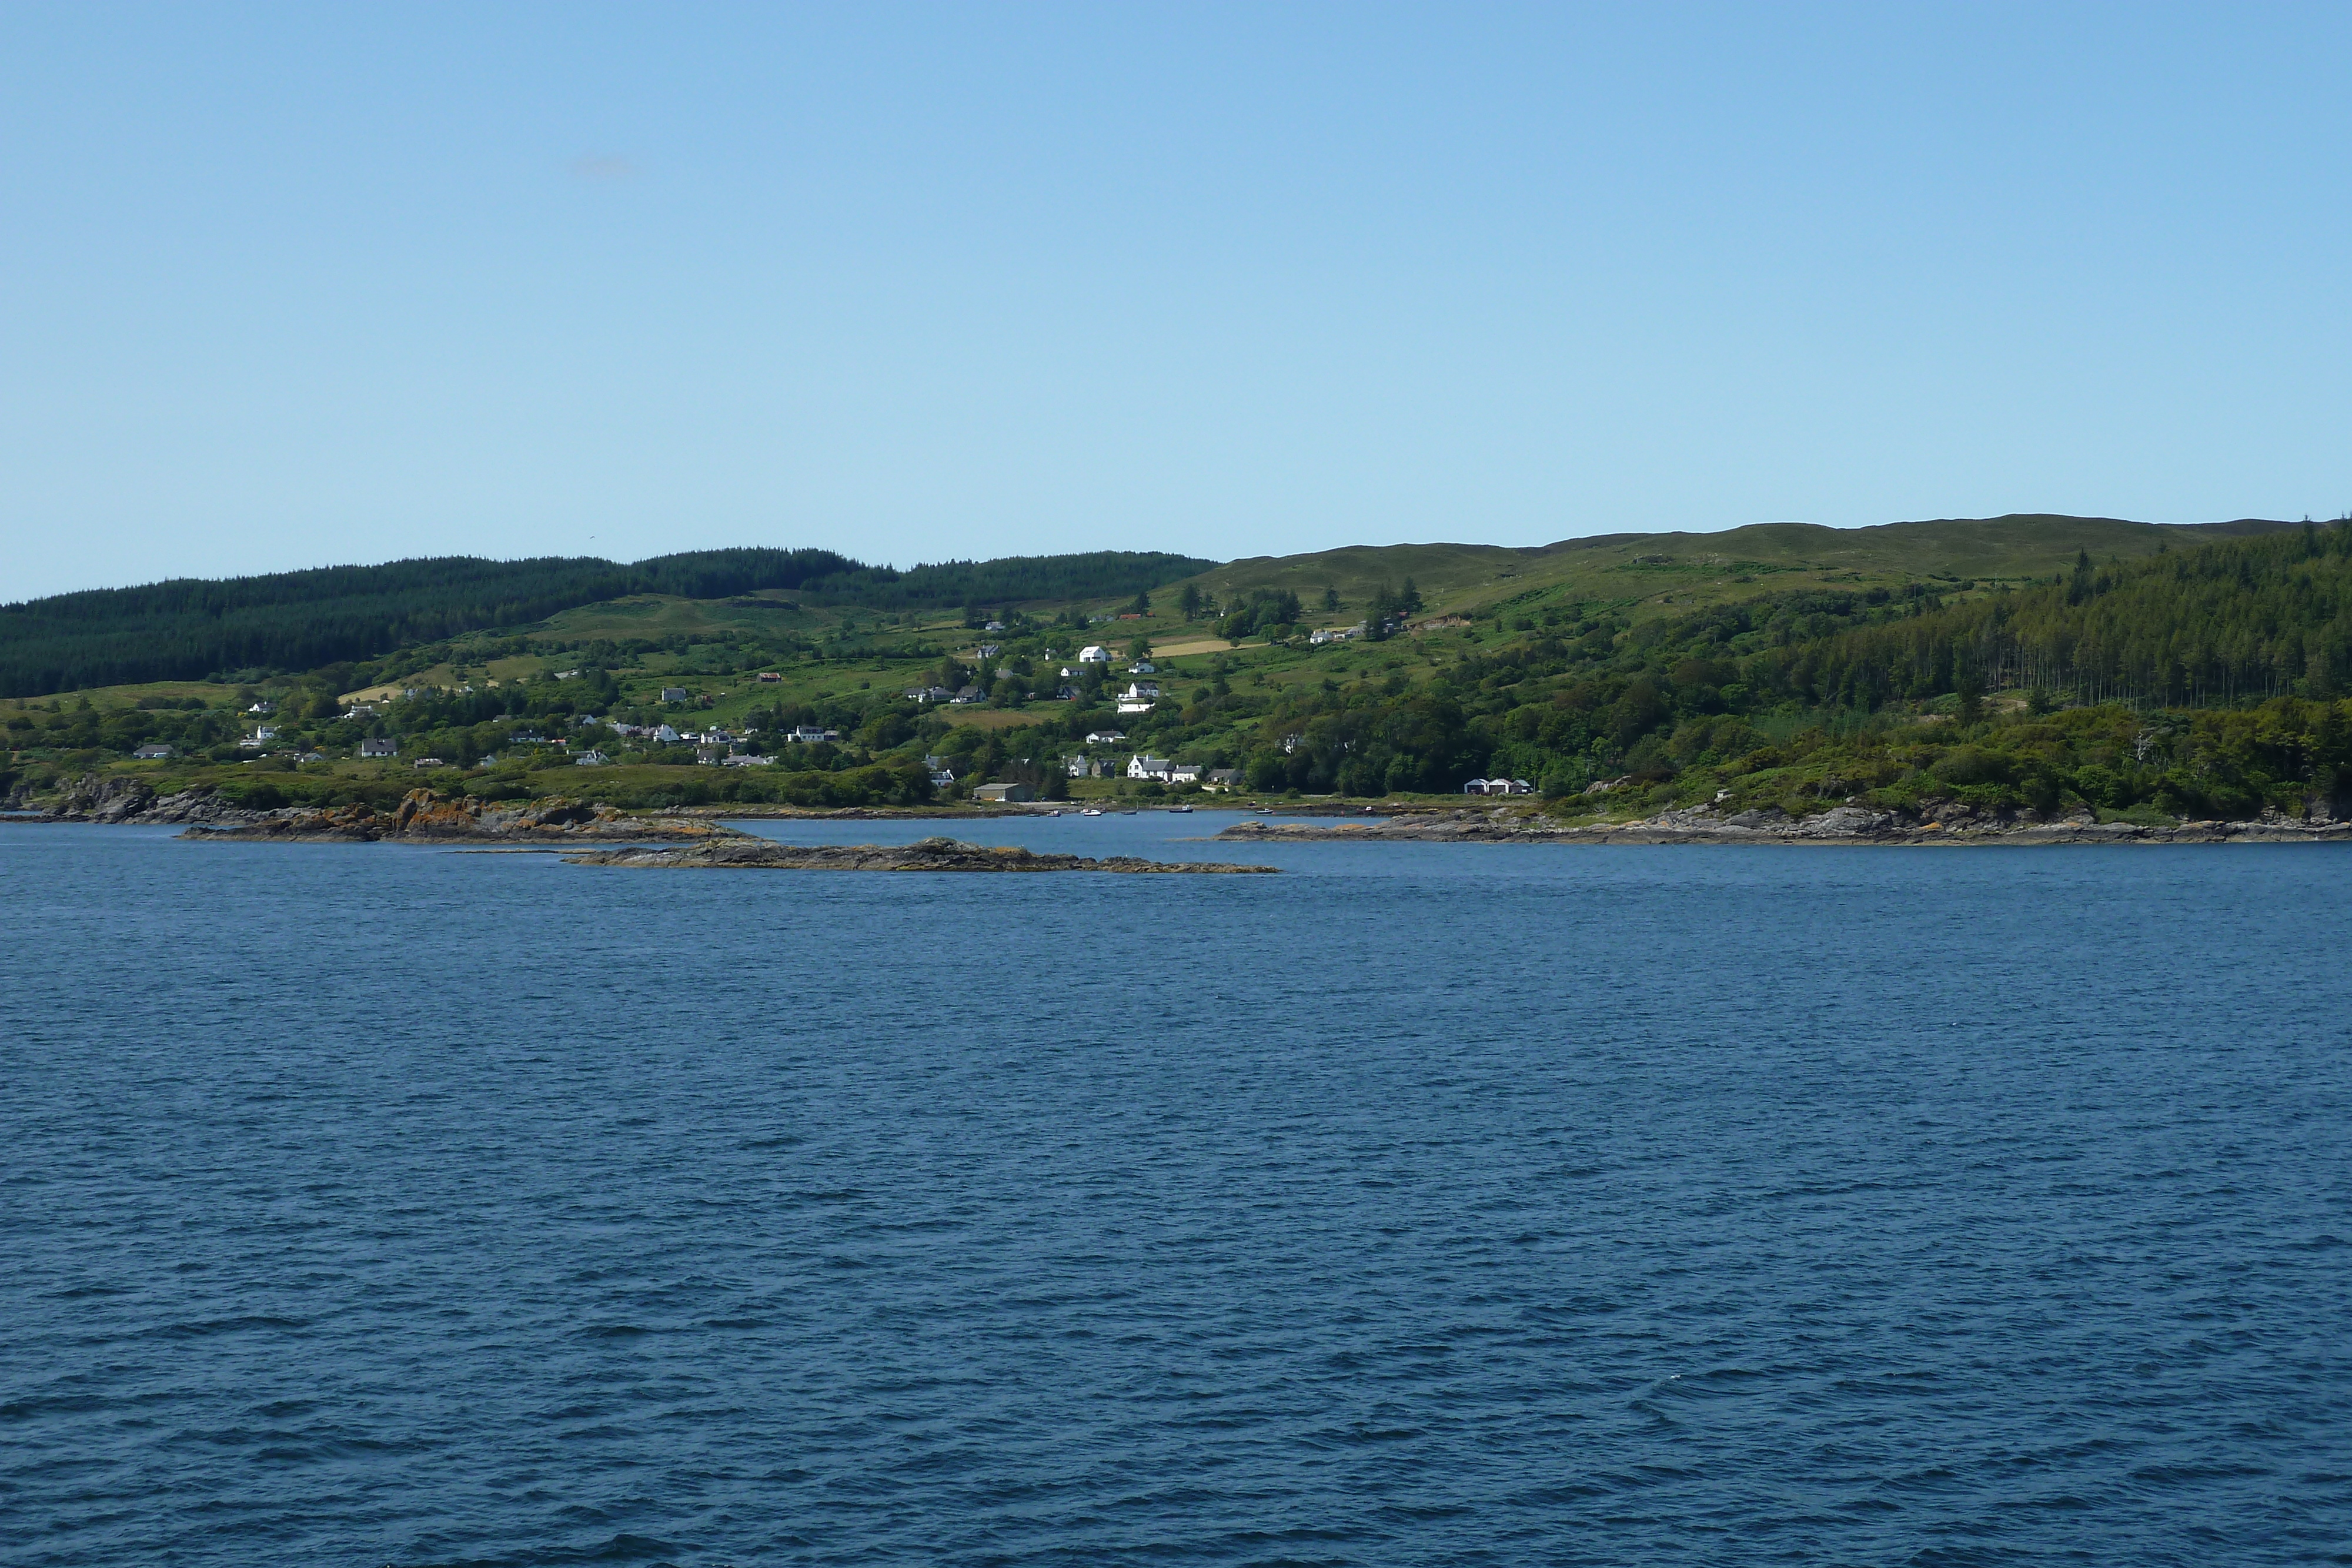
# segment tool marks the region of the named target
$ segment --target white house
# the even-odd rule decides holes
[[[684,688],[667,686],[660,689],[659,701],[666,703],[681,703],[688,700],[688,692]]]
[[[135,759],[154,760],[168,759],[173,756],[173,748],[164,745],[151,745],[137,748],[132,754]]]
[[[1125,732],[1115,730],[1090,731],[1085,737],[1087,744],[1105,745],[1123,742],[1127,737]]]
[[[1065,758],[1067,776],[1073,779],[1094,777],[1099,773],[1099,766],[1093,758],[1081,755],[1073,755]]]
[[[1171,783],[1199,782],[1204,775],[1204,766],[1196,762],[1176,762],[1171,766],[1168,774],[1168,781]]]
[[[806,744],[815,744],[837,740],[839,737],[839,731],[816,726],[798,726],[792,730],[787,737],[790,742]]]
[[[764,767],[776,765],[777,758],[772,756],[761,756],[747,754],[735,754],[724,758],[721,765],[728,767]]]
[[[606,754],[598,749],[592,748],[576,758],[576,765],[583,767],[595,767],[608,765],[610,760]]]
[[[1137,754],[1131,757],[1127,771],[1127,777],[1131,779],[1154,779],[1165,782],[1169,778],[1172,764],[1168,759],[1142,754]]]
[[[1473,795],[1522,795],[1533,793],[1533,786],[1527,780],[1497,777],[1493,779],[1475,779],[1465,784],[1464,793]]]
[[[1107,647],[1100,645],[1088,645],[1081,650],[1078,655],[1078,662],[1107,664],[1111,662],[1112,656],[1110,652]]]
[[[1129,666],[1129,674],[1152,674],[1157,673],[1157,665],[1149,660],[1142,660]]]
[[[991,620],[984,625],[983,630],[990,632],[1003,632],[1006,629],[1004,624],[1002,621]]]
[[[359,754],[362,758],[390,758],[397,756],[398,741],[389,738],[376,739],[362,739],[360,744]]]
[[[275,703],[266,700],[257,700],[247,711],[251,714],[267,716],[275,714],[276,708]]]

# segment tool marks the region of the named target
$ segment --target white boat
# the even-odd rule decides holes
[[[1100,817],[1105,814],[1098,809],[1089,808],[1080,810],[1079,815],[1083,817]]]

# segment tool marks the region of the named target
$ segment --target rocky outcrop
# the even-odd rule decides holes
[[[151,784],[132,777],[88,775],[64,787],[52,813],[61,820],[116,822],[134,820],[152,805],[156,798]]]
[[[406,838],[541,837],[608,837],[690,839],[733,836],[733,831],[713,821],[680,817],[647,818],[625,814],[612,807],[552,797],[518,803],[487,802],[470,797],[445,795],[430,789],[411,790],[391,815],[387,832]]]
[[[139,814],[125,821],[145,823],[168,824],[229,823],[263,821],[272,814],[269,810],[238,807],[216,790],[207,788],[195,788],[156,799]]]
[[[390,813],[362,805],[241,814],[238,820],[186,819],[194,823],[183,837],[226,841],[327,842],[476,841],[563,842],[585,839],[635,841],[734,839],[741,835],[722,824],[686,818],[630,816],[608,806],[553,797],[524,802],[491,802],[421,789],[410,791]]]
[[[246,824],[266,821],[277,813],[240,807],[211,787],[194,788],[161,797],[146,780],[135,777],[88,775],[63,787],[47,815],[46,821],[139,825],[207,823]]]
[[[1275,867],[1216,862],[1158,862],[1132,857],[1093,858],[1062,854],[1041,854],[1021,848],[982,846],[938,836],[906,845],[796,846],[744,837],[678,848],[628,848],[565,855],[566,863],[644,868],[1002,873],[1097,872],[1127,873],[1257,874],[1275,873]]]

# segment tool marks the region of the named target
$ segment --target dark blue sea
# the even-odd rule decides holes
[[[1221,823],[1207,813],[955,825],[968,838],[1279,863],[1264,878],[659,873],[404,847],[183,844],[163,830],[0,825],[0,1560],[11,1565],[972,1564],[2252,1564],[2352,1561],[2352,852],[2328,847],[1938,851],[1188,844]],[[765,827],[832,842],[921,837],[938,823]]]

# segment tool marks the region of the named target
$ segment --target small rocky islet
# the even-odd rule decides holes
[[[637,868],[989,873],[1095,872],[1118,873],[1268,874],[1277,867],[1219,862],[1163,862],[1126,856],[1096,857],[1038,852],[1013,846],[982,846],[945,837],[931,837],[904,845],[808,846],[785,844],[746,836],[683,846],[635,846],[565,854],[566,863]]]

